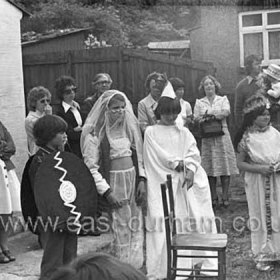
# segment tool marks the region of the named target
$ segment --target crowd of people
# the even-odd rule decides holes
[[[165,280],[167,273],[167,259],[165,233],[154,228],[163,218],[160,184],[164,182],[167,174],[171,174],[175,201],[176,216],[180,219],[191,219],[198,224],[189,226],[202,233],[217,233],[215,223],[203,224],[200,220],[215,219],[214,211],[216,207],[229,207],[229,195],[230,177],[241,172],[244,178],[250,218],[261,223],[262,230],[251,231],[252,250],[257,270],[264,271],[271,269],[274,261],[280,261],[279,213],[280,193],[278,186],[280,165],[279,130],[278,113],[280,109],[280,67],[273,64],[262,72],[260,66],[261,60],[253,54],[245,59],[246,76],[236,87],[234,110],[237,130],[233,142],[228,129],[227,120],[232,111],[227,96],[220,95],[221,85],[213,75],[202,77],[198,90],[205,96],[195,101],[194,108],[184,98],[184,81],[178,77],[169,78],[163,73],[153,72],[148,75],[145,82],[146,97],[139,102],[136,116],[131,103],[125,93],[111,88],[113,83],[109,73],[98,73],[92,81],[94,92],[80,104],[75,101],[76,83],[72,77],[62,76],[55,81],[56,97],[61,101],[55,111],[50,107],[51,93],[41,85],[30,90],[27,97],[29,112],[25,120],[28,145],[29,159],[25,167],[22,183],[21,197],[23,214],[26,220],[30,216],[34,219],[42,215],[36,195],[36,174],[49,154],[66,151],[74,154],[87,167],[97,194],[97,209],[93,214],[96,223],[104,211],[108,214],[113,238],[111,253],[118,261],[106,255],[77,258],[77,235],[62,227],[58,232],[44,232],[41,227],[35,232],[44,251],[41,267],[41,280],[54,279],[84,279],[81,275],[94,274],[96,264],[104,267],[104,272],[107,276],[105,260],[116,267],[120,262],[128,264],[127,269],[122,279],[133,279],[126,276],[131,273],[135,279]],[[0,173],[2,181],[0,199],[0,216],[5,219],[20,207],[12,199],[13,195],[4,186],[8,184],[18,184],[10,158],[16,151],[11,137],[4,125],[0,123]],[[7,245],[7,234],[0,226],[0,264],[15,260]],[[199,148],[190,128],[190,124],[196,124],[203,131]],[[217,263],[205,253],[205,259],[200,260],[202,268],[217,269]],[[59,195],[69,204],[72,200],[71,186],[67,185],[68,189]],[[181,267],[189,268],[197,264],[197,260],[180,259]],[[218,200],[217,187],[218,178],[222,187],[222,196]],[[139,271],[145,265],[146,277]],[[206,125],[210,126],[210,134],[205,132]],[[54,252],[60,252],[53,258]],[[86,272],[80,272],[86,266]]]

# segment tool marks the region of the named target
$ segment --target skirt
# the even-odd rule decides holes
[[[20,183],[18,179],[14,169],[9,171],[7,171],[5,164],[1,159],[0,161],[0,215],[3,214],[10,214],[13,212],[21,212],[20,195]]]
[[[113,244],[113,254],[120,260],[133,266],[138,269],[142,267],[144,258],[143,253],[144,234],[143,227],[143,220],[141,208],[136,205],[135,196],[135,190],[136,186],[135,183],[136,173],[134,167],[127,170],[115,171],[110,171],[110,185],[112,190],[117,198],[122,203],[122,207],[117,209],[112,212],[112,229],[114,237]]]

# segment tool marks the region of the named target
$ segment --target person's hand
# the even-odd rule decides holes
[[[175,169],[177,172],[180,172],[184,170],[184,161],[182,160],[181,159]]]
[[[187,188],[187,190],[191,188],[193,186],[194,176],[194,172],[192,170],[188,169],[186,169],[185,180],[184,179],[183,187],[186,186]]]
[[[73,129],[75,132],[79,132],[82,131],[82,127],[80,126],[78,126]]]
[[[50,115],[52,114],[52,107],[48,104],[45,108],[44,110],[45,114]]]
[[[259,165],[257,169],[257,172],[263,174],[261,175],[265,175],[265,176],[270,174],[274,172],[274,167],[271,163],[270,165]]]
[[[217,113],[219,114],[215,114],[216,119],[221,120],[225,117],[222,113]]]
[[[138,184],[136,195],[136,199],[135,200],[137,205],[143,207],[145,207],[147,203],[147,192],[146,185],[145,181],[141,180],[140,180]]]
[[[112,208],[116,209],[122,207],[122,205],[120,201],[116,198],[113,192],[112,192],[107,196],[107,200],[112,207]]]

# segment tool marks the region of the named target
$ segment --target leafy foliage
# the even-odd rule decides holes
[[[22,25],[22,32],[33,31],[37,33],[45,33],[51,30],[92,27],[95,31],[95,35],[103,37],[102,39],[114,45],[121,45],[126,44],[127,40],[121,28],[121,22],[116,10],[112,7],[105,8],[101,6],[95,7],[85,6],[75,0],[70,0],[66,1],[62,0],[49,0],[51,1],[39,3],[36,7],[36,10],[30,18],[23,20]]]
[[[97,37],[99,41],[104,40],[110,45],[137,46],[142,46],[151,41],[164,41],[184,39],[188,39],[188,33],[187,29],[196,25],[199,19],[196,6],[177,5],[173,4],[165,5],[163,0],[101,0],[97,1],[81,0],[17,0],[24,3],[26,8],[29,8],[32,13],[32,17],[23,19],[22,24],[22,32],[45,33],[52,32],[55,30],[62,30],[74,28],[84,28],[91,27],[94,31],[93,35]],[[176,3],[182,2],[178,0]]]

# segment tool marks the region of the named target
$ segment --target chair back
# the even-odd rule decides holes
[[[175,213],[174,200],[172,184],[172,178],[170,174],[169,175],[168,173],[166,182],[161,184],[161,188],[162,198],[164,217],[166,234],[167,238],[168,238],[175,235],[177,231],[176,228],[176,218]]]

